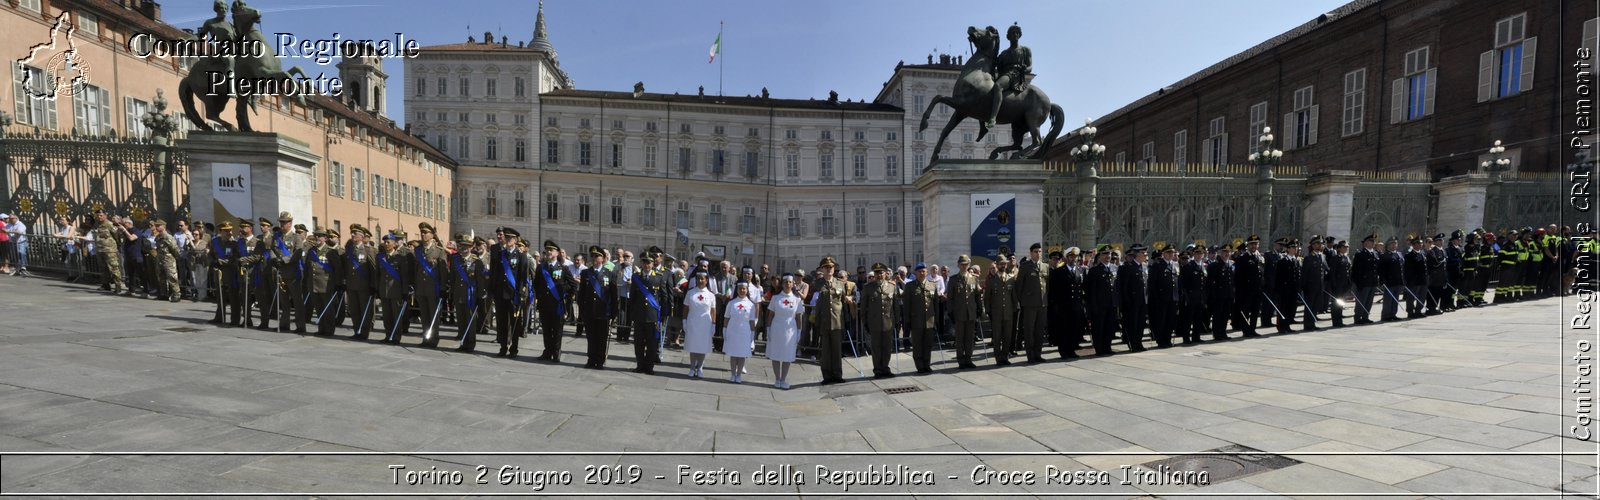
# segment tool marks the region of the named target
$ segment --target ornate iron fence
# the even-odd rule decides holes
[[[0,136],[0,185],[6,195],[0,202],[0,210],[15,214],[30,227],[51,225],[55,216],[64,215],[75,221],[87,220],[94,211],[102,209],[131,216],[141,222],[151,217],[186,218],[189,213],[187,155],[169,146],[165,140],[40,134]]]

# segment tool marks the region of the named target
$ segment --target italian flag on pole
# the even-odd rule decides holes
[[[716,58],[721,52],[721,34],[720,31],[714,42],[709,49],[709,53],[710,59],[708,60],[708,64],[714,62]]]

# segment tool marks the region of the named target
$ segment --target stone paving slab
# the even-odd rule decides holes
[[[669,349],[656,377],[631,373],[631,347],[613,343],[607,371],[582,370],[583,338],[565,337],[562,364],[283,333],[212,327],[207,304],[169,304],[106,296],[72,284],[0,277],[0,292],[30,314],[12,318],[0,338],[0,489],[6,492],[99,492],[178,491],[286,493],[323,491],[428,492],[454,497],[489,492],[536,493],[525,485],[406,486],[393,484],[388,463],[474,472],[476,465],[581,468],[587,465],[639,465],[667,472],[684,463],[751,470],[764,464],[826,465],[839,470],[889,464],[939,471],[938,486],[872,486],[849,492],[924,493],[1106,493],[1133,498],[1191,491],[1217,495],[1320,492],[1426,494],[1589,491],[1597,484],[1594,455],[1463,455],[1459,452],[1595,452],[1595,443],[1565,438],[1568,367],[1554,344],[1514,332],[1556,316],[1557,300],[1498,306],[1403,322],[1161,349],[1141,353],[995,368],[986,358],[977,370],[957,371],[952,355],[935,356],[935,374],[881,380],[857,379],[856,360],[847,359],[847,385],[817,386],[817,366],[805,359],[791,370],[792,390],[773,389],[770,363],[752,359],[745,384],[728,383],[726,357],[710,355],[704,380],[687,378],[684,353]],[[1187,452],[1242,445],[1288,456],[1304,463],[1209,485],[978,485],[967,477],[975,466],[1043,472],[1048,467],[1105,471],[1120,478],[1121,469]],[[767,487],[680,485],[671,480],[613,486],[615,492],[844,492],[837,486],[811,484]],[[245,452],[229,456],[96,455],[18,456],[26,451]],[[758,452],[772,455],[643,455],[639,452],[702,453]],[[528,452],[598,452],[569,456],[503,455]],[[571,484],[548,491],[598,491]],[[916,392],[888,395],[883,389],[906,387]],[[911,366],[904,353],[894,356],[900,368]],[[834,455],[780,455],[817,451]]]

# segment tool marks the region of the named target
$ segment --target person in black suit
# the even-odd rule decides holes
[[[1373,297],[1379,293],[1380,277],[1379,271],[1381,258],[1376,246],[1376,235],[1368,235],[1361,241],[1362,247],[1352,258],[1351,280],[1355,290],[1355,300],[1357,304],[1354,324],[1359,325],[1374,323],[1370,318],[1374,304]]]
[[[1328,286],[1332,324],[1335,328],[1344,326],[1344,319],[1345,306],[1341,304],[1341,298],[1352,289],[1352,263],[1348,251],[1348,245],[1346,241],[1340,240],[1334,244],[1333,252],[1327,257],[1329,271]]]
[[[520,285],[527,282],[530,266],[525,254],[515,251],[520,234],[515,228],[503,227],[496,230],[497,243],[491,244],[487,257],[489,261],[490,292],[495,304],[497,342],[501,345],[497,356],[514,358],[517,354],[521,329],[519,325],[524,321],[526,290]]]
[[[1149,267],[1148,299],[1151,330],[1151,337],[1159,347],[1171,347],[1173,334],[1179,315],[1179,270],[1176,248],[1167,244],[1161,250],[1159,259]]]
[[[1259,250],[1260,238],[1253,234],[1245,240],[1245,246],[1233,257],[1235,284],[1233,323],[1246,338],[1258,336],[1256,329],[1258,317],[1262,312],[1262,306],[1265,301],[1264,286],[1269,270],[1265,266],[1263,258]]]
[[[1264,328],[1273,326],[1277,322],[1292,316],[1284,316],[1283,306],[1277,291],[1275,275],[1278,261],[1282,257],[1287,240],[1286,238],[1275,239],[1273,251],[1262,253],[1263,270],[1266,275],[1262,283],[1262,290],[1265,297],[1259,308],[1260,313],[1258,318],[1261,322],[1260,327]]]
[[[1101,245],[1095,255],[1095,262],[1086,273],[1084,283],[1085,301],[1088,307],[1090,326],[1092,330],[1091,340],[1097,355],[1112,355],[1111,345],[1117,326],[1120,297],[1116,285],[1115,273],[1109,262],[1111,251],[1110,245]]]
[[[1303,319],[1303,331],[1314,331],[1319,329],[1316,325],[1316,314],[1326,309],[1329,302],[1326,292],[1327,286],[1328,266],[1323,246],[1324,242],[1319,236],[1313,236],[1309,241],[1309,248],[1306,256],[1301,259],[1300,283],[1298,289],[1300,302],[1306,309]]]
[[[1136,243],[1130,247],[1127,253],[1128,258],[1122,263],[1117,273],[1116,288],[1120,295],[1119,309],[1121,313],[1123,341],[1131,352],[1144,352],[1143,337],[1146,326],[1148,307],[1147,285],[1149,278],[1147,247]]]
[[[1050,312],[1048,323],[1051,333],[1052,342],[1056,344],[1061,358],[1077,358],[1076,349],[1084,343],[1086,318],[1084,280],[1080,249],[1072,247],[1063,254],[1059,252],[1053,252],[1051,258],[1059,262],[1050,272],[1048,287],[1053,306],[1048,308]]]
[[[1392,237],[1386,243],[1385,251],[1380,254],[1379,269],[1379,289],[1383,294],[1384,303],[1381,314],[1380,321],[1389,321],[1398,319],[1398,309],[1402,296],[1406,295],[1404,270],[1405,264],[1405,259],[1398,249],[1398,240]]]
[[[1180,294],[1180,319],[1177,329],[1186,344],[1199,343],[1202,335],[1207,329],[1205,318],[1206,312],[1206,269],[1202,261],[1205,251],[1204,247],[1191,244],[1184,249],[1190,258],[1182,265],[1179,278]]]
[[[1413,237],[1411,241],[1411,249],[1404,254],[1404,267],[1405,295],[1407,311],[1407,319],[1418,318],[1426,315],[1428,271],[1429,265],[1427,253],[1423,248],[1423,239]]]
[[[581,283],[578,289],[578,304],[582,320],[586,325],[587,357],[585,368],[602,369],[606,360],[609,335],[609,326],[615,308],[613,284],[608,282],[603,270],[606,260],[606,252],[600,246],[591,246],[589,250],[591,265],[581,272]]]
[[[1272,288],[1275,293],[1275,304],[1281,316],[1277,318],[1275,324],[1279,333],[1291,333],[1290,327],[1301,302],[1299,295],[1302,266],[1302,262],[1299,257],[1299,242],[1296,238],[1284,242],[1285,254],[1276,259],[1273,284]],[[1307,314],[1314,314],[1311,310]]]
[[[1234,309],[1234,301],[1236,268],[1232,256],[1232,247],[1225,244],[1216,249],[1216,259],[1209,264],[1205,274],[1204,293],[1211,316],[1211,332],[1214,340],[1225,340],[1229,338],[1226,333],[1228,320],[1239,312]],[[1194,334],[1198,338],[1198,332]]]

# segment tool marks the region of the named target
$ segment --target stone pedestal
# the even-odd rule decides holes
[[[1015,230],[1007,245],[1016,255],[1025,255],[1028,247],[1043,240],[1044,202],[1044,183],[1052,174],[1037,160],[939,160],[925,171],[914,184],[922,194],[924,217],[923,249],[924,261],[929,264],[954,265],[958,256],[963,254],[974,255],[972,237],[973,231],[974,195],[1013,195]]]
[[[190,205],[193,218],[218,223],[227,218],[250,218],[266,217],[275,221],[279,212],[286,211],[309,224],[313,211],[312,196],[316,165],[321,158],[312,153],[309,145],[292,138],[274,133],[244,132],[192,132],[188,137],[177,141],[176,147],[188,153]]]
[[[1434,185],[1439,194],[1439,199],[1434,232],[1449,233],[1458,229],[1470,231],[1485,224],[1485,208],[1492,179],[1488,174],[1472,173],[1442,179]]]
[[[1343,240],[1350,240],[1353,224],[1354,192],[1361,179],[1359,175],[1352,171],[1334,170],[1314,174],[1307,179],[1305,190],[1308,202],[1302,213],[1303,228],[1306,235],[1286,235],[1293,238],[1306,238],[1312,235],[1329,236]],[[1427,200],[1418,200],[1424,204]]]

